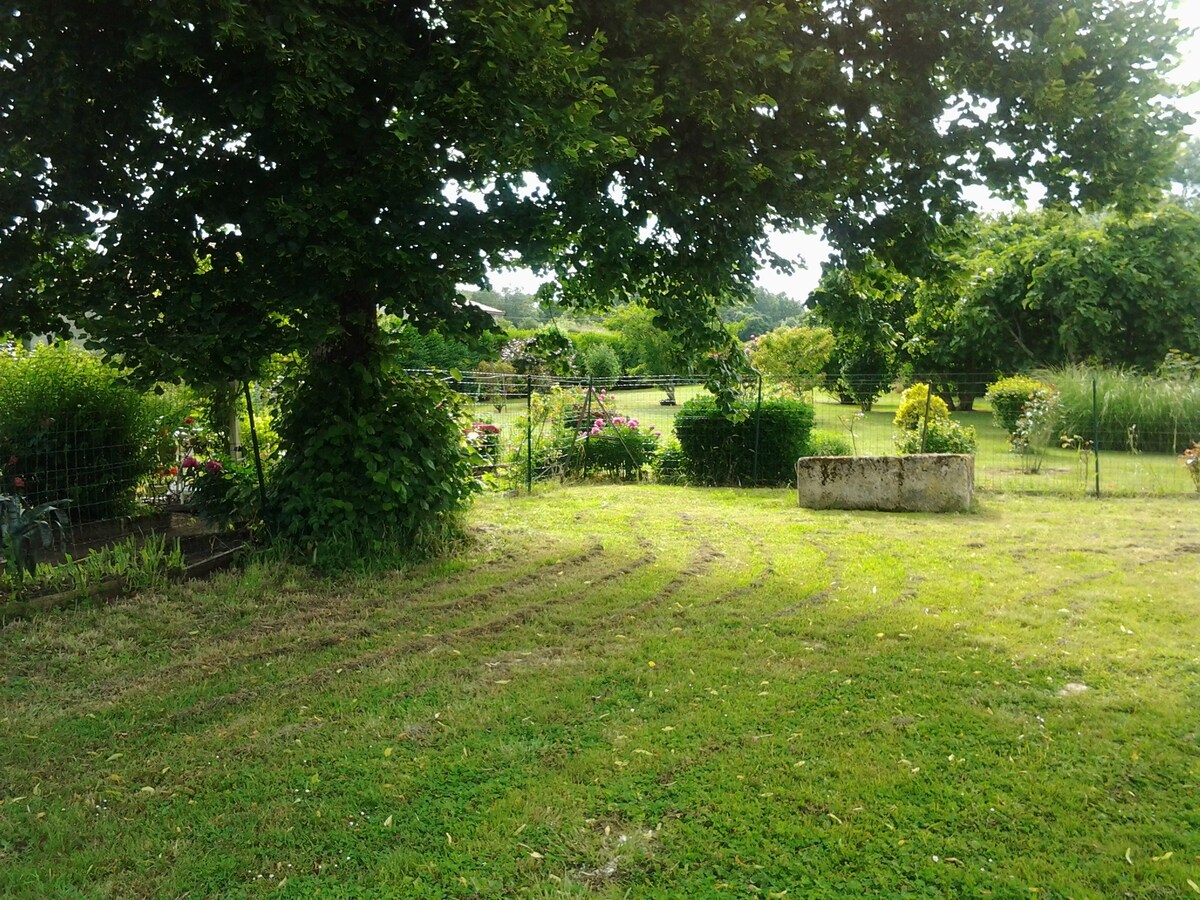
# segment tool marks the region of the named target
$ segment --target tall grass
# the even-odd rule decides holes
[[[1200,381],[1184,377],[1168,378],[1142,375],[1128,370],[1071,366],[1039,373],[1038,377],[1057,387],[1059,402],[1059,424],[1063,434],[1094,440],[1098,432],[1101,450],[1134,450],[1140,452],[1179,453],[1200,436]],[[1093,379],[1095,383],[1095,411],[1093,401]]]

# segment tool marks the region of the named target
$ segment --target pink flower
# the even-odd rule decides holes
[[[598,427],[593,427],[589,433],[590,435],[595,436],[600,435],[603,431]]]
[[[217,475],[223,468],[223,464],[219,461],[215,459],[209,459],[203,464],[210,475]]]
[[[621,416],[617,416],[612,419],[612,423],[615,425],[626,424],[626,418]]]
[[[639,426],[639,421],[635,418],[628,419],[628,425],[631,429],[635,429]]]
[[[12,484],[14,489],[19,491],[25,489],[25,481],[21,476],[17,476],[12,479]]]
[[[188,455],[181,462],[180,467],[184,470],[195,469],[199,467],[199,462],[194,456]]]
[[[592,425],[596,429],[603,429],[605,426],[605,422],[603,418],[597,418]]]

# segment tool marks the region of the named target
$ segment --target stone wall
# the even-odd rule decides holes
[[[919,512],[948,512],[969,510],[973,492],[974,456],[959,454],[921,454],[908,456],[860,457],[808,457],[799,459],[796,466],[799,506],[816,509],[853,509]]]

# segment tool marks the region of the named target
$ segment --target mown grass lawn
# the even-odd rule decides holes
[[[530,498],[485,497],[472,512],[473,543],[451,561],[390,575],[329,581],[274,563],[118,604],[7,624],[0,632],[0,896],[337,897],[657,896],[1176,897],[1200,893],[1200,674],[1197,506],[1191,498],[1110,501],[984,496],[975,515],[941,516],[798,511],[789,492],[685,489],[634,485],[546,490]]]

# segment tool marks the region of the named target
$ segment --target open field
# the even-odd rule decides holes
[[[0,896],[566,896],[1183,896],[1200,884],[1200,658],[1196,638],[1200,560],[1192,498],[1146,501],[987,497],[976,514],[949,517],[799,511],[786,491],[695,490],[636,485],[552,490],[522,498],[486,497],[472,512],[474,542],[456,558],[404,573],[327,582],[275,562],[116,605],[12,623],[0,630]]]

